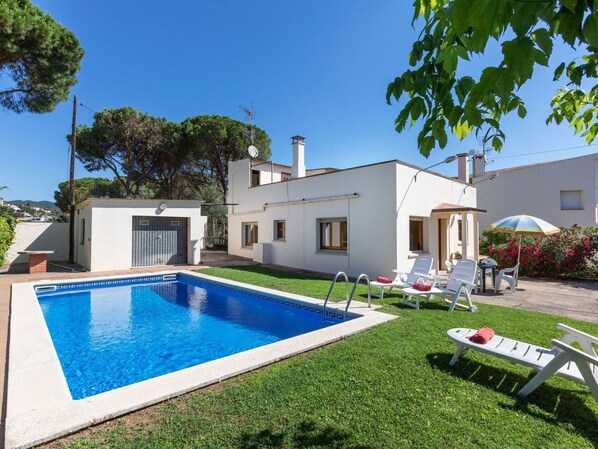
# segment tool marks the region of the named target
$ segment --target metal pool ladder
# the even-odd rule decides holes
[[[356,280],[354,284],[353,289],[349,295],[349,278],[345,272],[339,271],[335,276],[332,282],[324,303],[323,308],[324,319],[326,320],[326,306],[329,299],[331,295],[335,285],[339,277],[343,277],[345,282],[345,296],[346,306],[344,312],[344,319],[346,319],[348,309],[356,291],[358,285],[362,279],[365,279],[368,290],[368,307],[371,307],[371,290],[370,281],[369,277],[365,274],[360,274]]]

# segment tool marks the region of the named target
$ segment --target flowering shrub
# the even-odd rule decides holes
[[[547,236],[535,237],[524,236],[521,241],[520,274],[536,277],[590,279],[598,279],[598,227],[588,227],[583,230],[575,224],[572,228],[564,229],[559,233]],[[488,245],[487,254],[496,260],[500,268],[516,266],[517,259],[519,236],[510,236],[506,243]]]

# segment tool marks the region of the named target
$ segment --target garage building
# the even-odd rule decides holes
[[[75,262],[92,271],[101,271],[123,269],[138,267],[183,264],[200,264],[200,250],[203,243],[204,229],[207,217],[201,215],[201,202],[191,200],[102,199],[101,199],[91,198],[76,205],[75,226]]]

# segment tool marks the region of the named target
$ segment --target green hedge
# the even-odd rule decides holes
[[[8,215],[0,215],[0,266],[4,266],[6,262],[6,255],[9,248],[14,240],[16,226],[17,222],[14,218]]]

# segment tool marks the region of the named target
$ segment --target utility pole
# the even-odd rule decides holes
[[[76,140],[76,123],[77,101],[77,96],[74,94],[73,103],[72,125],[71,138],[70,170],[69,181],[69,203],[70,207],[69,210],[70,214],[69,225],[69,263],[74,263],[75,235],[75,182],[74,178],[75,170]]]

